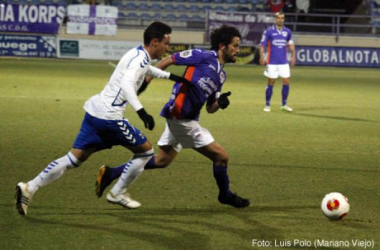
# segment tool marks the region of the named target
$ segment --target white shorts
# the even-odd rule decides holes
[[[290,69],[289,64],[276,65],[272,64],[268,64],[267,66],[266,64],[266,70],[264,71],[264,75],[269,78],[273,79],[277,79],[280,75],[281,78],[290,78]]]
[[[166,126],[164,131],[159,140],[157,144],[161,146],[171,145],[178,153],[182,148],[198,148],[206,146],[214,142],[214,139],[210,132],[206,129],[201,127],[198,121],[192,120],[177,120],[167,119]]]

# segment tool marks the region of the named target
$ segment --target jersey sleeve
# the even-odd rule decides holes
[[[148,68],[147,74],[145,74],[153,77],[156,78],[161,78],[168,79],[170,75],[170,73],[162,70],[156,67],[149,65]]]
[[[292,38],[292,34],[290,30],[288,30],[288,34],[287,39],[288,45],[290,42],[293,43]]]
[[[203,55],[202,51],[197,49],[192,49],[194,50],[186,50],[181,52],[177,52],[172,55],[172,59],[174,64],[177,65],[195,65],[201,63],[203,60]]]
[[[124,97],[126,101],[130,104],[132,108],[136,111],[140,110],[143,106],[139,100],[137,94],[137,87],[136,82],[137,82],[139,78],[143,77],[143,72],[140,68],[136,67],[134,67],[128,69],[124,71],[124,75],[122,79],[121,89],[121,93]]]

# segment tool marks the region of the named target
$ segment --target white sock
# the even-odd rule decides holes
[[[44,186],[60,178],[67,170],[80,166],[81,162],[70,152],[69,153],[61,158],[57,159],[49,164],[41,173],[32,180],[28,182],[28,191],[33,195],[38,189],[39,188]]]
[[[125,167],[122,174],[116,183],[111,190],[111,193],[116,196],[126,192],[127,188],[138,178],[143,171],[146,164],[151,158],[154,154],[154,150],[152,149],[150,150],[140,154],[134,154],[133,158],[128,162],[125,165]]]

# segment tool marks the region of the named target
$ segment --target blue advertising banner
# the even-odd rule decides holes
[[[209,11],[206,19],[207,23],[206,27],[207,29],[207,40],[209,43],[209,35],[212,30],[221,26],[224,24],[232,26],[238,29],[242,36],[241,43],[243,45],[255,45],[259,44],[264,30],[274,23],[274,18],[273,14],[256,13],[248,12],[221,12]]]
[[[56,58],[56,46],[57,42],[56,37],[50,36],[26,35],[14,35],[0,34],[0,56],[7,56],[30,57]]]
[[[58,33],[59,27],[63,20],[66,12],[66,7],[62,6],[54,5],[23,5],[2,3],[0,6],[0,32],[33,33],[56,34]]]
[[[296,52],[297,56],[296,65],[323,66],[333,66],[356,67],[376,67],[380,68],[380,48],[368,48],[346,47],[330,47],[308,46],[296,46]]]

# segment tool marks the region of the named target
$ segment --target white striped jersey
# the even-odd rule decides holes
[[[140,87],[146,75],[147,75],[157,78],[169,78],[170,73],[161,70],[151,65],[151,58],[145,49],[141,45],[129,51],[123,56],[119,62],[105,87],[100,93],[93,96],[87,100],[84,106],[85,111],[94,117],[107,120],[120,120],[124,118],[124,114],[127,104],[130,104],[135,111],[136,111],[144,107],[139,100],[137,95],[137,91]]]

